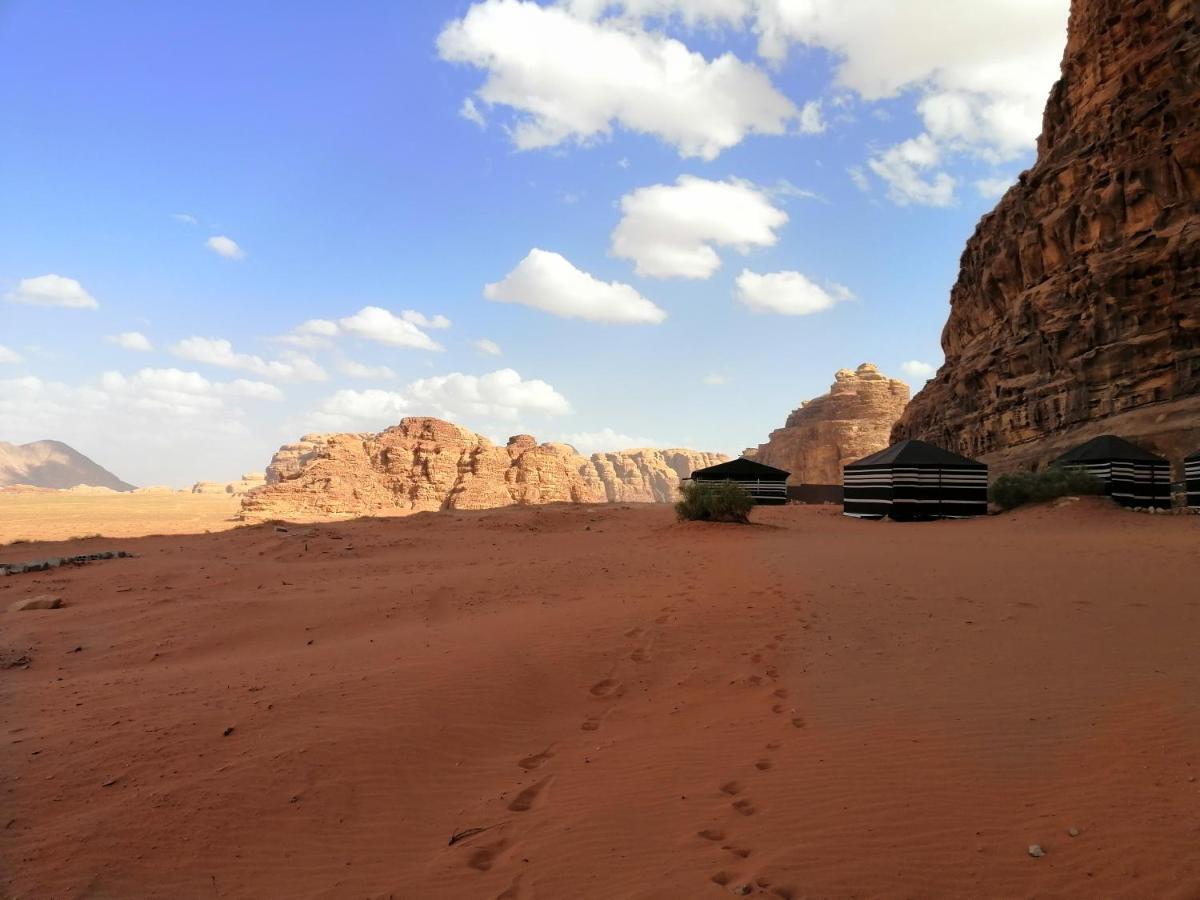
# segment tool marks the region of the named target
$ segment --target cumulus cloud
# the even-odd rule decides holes
[[[337,323],[341,333],[392,346],[435,351],[444,349],[408,318],[410,310],[399,316],[383,308],[368,305],[351,316],[340,319]],[[445,321],[444,325],[439,324],[433,327],[447,327],[450,323],[439,315],[436,319]]]
[[[594,453],[601,453],[640,448],[660,448],[672,446],[651,438],[633,436],[618,432],[608,426],[597,431],[566,433],[562,434],[560,440],[574,447],[582,455],[589,456]]]
[[[924,362],[916,360],[910,360],[902,363],[900,367],[905,374],[917,379],[927,379],[933,376],[936,370],[934,365]]]
[[[899,205],[918,204],[946,208],[955,202],[956,179],[944,171],[931,172],[942,162],[942,149],[927,133],[892,147],[867,162],[871,170],[888,184],[888,197]]]
[[[502,354],[501,346],[492,340],[484,338],[473,341],[472,344],[478,351],[487,355],[498,356]]]
[[[16,352],[0,344],[0,364],[16,364],[23,361],[23,357]]]
[[[153,345],[146,336],[139,332],[133,331],[107,336],[105,340],[124,349],[144,352],[153,351]]]
[[[823,133],[827,127],[823,115],[821,101],[808,101],[802,108],[799,119],[799,128],[802,133],[809,134],[816,134]]]
[[[570,406],[565,397],[544,381],[523,379],[514,369],[502,369],[481,376],[454,373],[417,380],[397,391],[374,390],[339,390],[322,402],[311,419],[322,428],[383,428],[408,415],[431,415],[456,421],[481,418],[514,421],[522,414],[562,415],[570,412]]]
[[[754,312],[799,316],[812,314],[829,308],[840,301],[852,299],[853,295],[846,286],[830,281],[824,288],[797,271],[786,271],[767,274],[760,274],[744,269],[736,279],[736,299]]]
[[[405,321],[422,328],[437,329],[446,329],[451,327],[452,323],[446,316],[439,314],[429,317],[417,311],[406,309],[401,312],[401,318]]]
[[[286,381],[320,381],[328,379],[327,373],[312,358],[293,352],[286,353],[282,359],[269,361],[255,355],[236,352],[229,340],[192,336],[180,341],[170,347],[170,352],[179,358],[225,368],[245,370],[267,378]]]
[[[239,260],[245,257],[245,253],[241,247],[232,239],[223,235],[219,235],[208,238],[205,245],[211,250],[221,256],[228,259]]]
[[[584,142],[608,135],[615,124],[636,132],[651,134],[674,146],[682,156],[712,159],[751,133],[782,134],[799,113],[794,104],[774,87],[764,71],[728,52],[710,61],[674,38],[623,21],[585,18],[562,6],[546,6],[523,0],[481,0],[470,7],[464,17],[447,25],[436,41],[441,59],[484,69],[487,77],[475,96],[490,107],[507,106],[515,113],[509,132],[518,149],[548,148],[570,140]]]
[[[387,366],[370,366],[350,360],[343,360],[338,367],[340,372],[350,377],[367,380],[376,380],[391,379],[395,377],[395,372]]]
[[[272,340],[305,348],[316,348],[329,346],[333,339],[345,335],[392,346],[439,351],[444,348],[421,329],[443,329],[451,327],[451,320],[440,314],[430,317],[413,310],[403,310],[399,316],[381,307],[367,306],[352,315],[336,320],[310,319],[283,335]]]
[[[9,302],[27,305],[83,309],[88,308],[93,309],[99,306],[95,298],[86,291],[78,280],[54,274],[44,275],[20,280],[15,290],[7,293],[6,298]]]
[[[484,295],[488,300],[526,305],[565,318],[579,318],[592,321],[619,323],[658,323],[666,319],[666,313],[627,284],[616,282],[604,282],[577,268],[560,254],[534,248],[503,280],[485,285]]]
[[[861,191],[865,193],[870,192],[871,188],[869,179],[861,166],[852,166],[847,168],[847,173],[855,186]]]
[[[722,262],[714,246],[731,247],[744,255],[753,248],[773,246],[779,238],[775,232],[788,222],[788,214],[774,205],[768,191],[742,180],[713,181],[684,174],[672,185],[659,184],[637,189],[621,198],[622,218],[611,235],[611,250],[616,257],[633,260],[638,275],[653,277],[709,278],[720,266]]]
[[[459,112],[460,117],[475,124],[481,129],[486,127],[486,121],[472,98],[468,97],[463,100]]]

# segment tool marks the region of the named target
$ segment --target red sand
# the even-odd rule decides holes
[[[817,507],[757,510],[758,528],[674,523],[669,508],[571,507],[502,510],[203,535],[0,548],[0,562],[110,545],[141,556],[0,581],[0,608],[29,593],[59,592],[71,605],[61,610],[1,614],[3,658],[32,657],[31,666],[0,669],[3,714],[0,890],[11,898],[720,898],[742,887],[764,897],[1064,896],[1193,897],[1200,893],[1200,577],[1200,519],[1138,516],[1093,501],[975,521],[905,525],[854,521]],[[452,833],[488,829],[449,846]]]

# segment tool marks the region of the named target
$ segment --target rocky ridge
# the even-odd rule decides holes
[[[882,375],[874,364],[864,363],[854,370],[840,369],[828,393],[803,403],[789,415],[784,426],[772,432],[766,443],[759,445],[752,458],[756,461],[791,472],[790,483],[834,485],[841,484],[843,466],[888,446],[890,432],[909,400],[909,387],[905,382]]]
[[[892,433],[894,439],[919,438],[989,462],[995,470],[1045,462],[1076,443],[1104,432],[1117,433],[1177,460],[1200,445],[1200,6],[1192,0],[1074,0],[1061,78],[1049,95],[1036,162],[981,221],[965,249],[942,340],[946,364],[914,399]]]
[[[476,509],[549,503],[662,502],[673,500],[679,480],[695,469],[726,460],[724,455],[677,449],[636,449],[583,457],[571,445],[539,442],[530,435],[515,435],[502,447],[459,425],[429,417],[409,417],[379,434],[309,434],[277,451],[266,471],[266,484],[243,496],[242,515],[248,519],[374,515],[447,509]]]

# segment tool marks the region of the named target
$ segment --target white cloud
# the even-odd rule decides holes
[[[906,374],[914,378],[925,379],[931,378],[937,369],[934,365],[924,362],[916,360],[909,360],[901,364],[900,368]]]
[[[0,344],[0,364],[16,364],[22,362],[24,358],[16,352]]]
[[[327,374],[314,360],[301,354],[290,352],[285,354],[283,359],[269,361],[255,355],[235,352],[231,343],[223,339],[192,336],[180,341],[170,347],[170,352],[180,358],[226,368],[245,370],[264,377],[288,381],[321,381],[327,379]]]
[[[395,372],[387,366],[370,366],[350,360],[344,360],[338,365],[339,371],[350,377],[368,380],[374,380],[391,379],[395,377]]]
[[[171,218],[178,222],[186,224],[195,225],[199,223],[195,216],[185,213],[171,213]]]
[[[852,166],[847,168],[847,172],[851,180],[860,191],[867,193],[871,191],[871,186],[868,177],[861,166]]]
[[[208,415],[225,407],[226,398],[280,401],[285,397],[278,388],[267,383],[238,379],[228,382],[214,382],[193,371],[186,371],[175,368],[144,368],[130,375],[111,370],[100,375],[99,389],[107,395],[110,402],[140,411],[184,417]]]
[[[485,285],[484,295],[488,300],[526,305],[565,318],[579,318],[591,321],[623,323],[657,323],[666,319],[666,313],[627,284],[616,282],[604,282],[577,268],[560,254],[534,248],[502,281]]]
[[[129,350],[146,352],[154,350],[151,342],[140,332],[133,331],[131,332],[125,332],[114,335],[107,336],[105,340],[122,348]]]
[[[501,346],[492,340],[484,338],[473,341],[472,344],[478,351],[487,355],[498,356],[502,354]]]
[[[407,311],[401,316],[397,316],[388,310],[368,305],[351,316],[340,319],[337,324],[341,333],[392,346],[438,351],[443,347],[431,338],[407,317],[411,311]],[[433,327],[445,327],[450,324],[447,319],[444,326],[439,324]]]
[[[721,386],[727,384],[729,381],[728,377],[719,373],[711,373],[703,376],[702,381],[705,384],[711,386]]]
[[[721,266],[721,260],[713,246],[732,247],[745,255],[751,248],[773,246],[778,239],[776,231],[789,221],[787,213],[773,205],[767,191],[742,180],[714,181],[683,175],[672,185],[655,185],[638,189],[621,198],[622,219],[612,233],[611,250],[616,257],[634,260],[637,274],[652,277],[708,278]]]
[[[336,322],[322,319],[310,319],[295,328],[288,334],[272,339],[276,341],[304,348],[316,348],[328,346],[330,339],[335,337],[341,332]]]
[[[482,129],[486,127],[486,121],[472,98],[468,97],[463,100],[459,110],[459,116],[473,123]]]
[[[487,78],[475,95],[488,106],[508,106],[516,112],[510,133],[518,149],[548,148],[570,140],[583,142],[609,135],[614,123],[632,131],[651,134],[676,147],[681,156],[712,159],[751,133],[783,134],[799,112],[793,103],[775,88],[763,71],[728,52],[710,61],[675,39],[621,21],[584,19],[563,8],[518,0],[483,0],[471,6],[463,18],[449,23],[437,39],[438,52],[443,60],[469,64],[486,71]]]
[[[944,171],[928,172],[942,162],[942,149],[927,133],[892,147],[867,162],[871,170],[889,185],[888,197],[899,205],[917,204],[946,208],[955,202],[956,179]]]
[[[823,133],[827,127],[823,117],[821,101],[817,100],[805,103],[800,114],[799,125],[801,133],[810,134],[816,134]]]
[[[211,250],[224,258],[238,260],[245,257],[245,253],[239,245],[232,239],[223,235],[219,235],[208,238],[205,245]]]
[[[651,438],[632,436],[618,432],[608,426],[598,431],[567,433],[561,435],[561,442],[569,444],[584,456],[600,453],[639,448],[660,448],[672,446]]]
[[[830,308],[837,302],[852,299],[853,295],[846,287],[835,282],[829,282],[826,287],[818,285],[799,272],[788,271],[766,274],[760,274],[744,269],[736,279],[736,299],[753,311],[797,316],[812,314]]]
[[[401,311],[401,318],[405,321],[422,328],[437,329],[446,329],[451,327],[452,323],[448,318],[440,314],[428,317],[421,313],[413,310],[406,310]]]
[[[44,275],[20,280],[15,290],[6,294],[6,298],[9,302],[27,305],[70,308],[96,308],[100,305],[83,287],[78,280],[54,274]]]
[[[1016,176],[1010,177],[985,178],[975,181],[975,187],[981,196],[988,199],[999,199],[1016,181]]]
[[[522,414],[562,415],[571,411],[567,399],[542,380],[525,380],[513,369],[502,369],[480,376],[454,373],[417,380],[397,391],[371,390],[340,390],[325,399],[311,418],[321,428],[383,428],[408,415],[431,415],[455,421],[484,418],[514,421]]]

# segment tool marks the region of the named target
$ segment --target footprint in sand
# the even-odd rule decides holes
[[[471,854],[467,861],[469,867],[478,871],[485,872],[491,869],[500,855],[508,847],[508,841],[502,838],[490,844],[476,848]]]
[[[528,756],[518,761],[519,766],[527,771],[536,769],[540,767],[550,760],[554,755],[553,751],[553,744],[542,752]]]
[[[782,714],[785,710],[785,706],[782,704],[774,704],[772,707],[772,712],[776,714]]]
[[[510,802],[507,808],[511,811],[518,812],[524,812],[529,810],[533,807],[539,796],[552,780],[552,778],[547,778],[525,788]]]
[[[631,653],[629,657],[630,660],[636,663],[643,663],[649,661],[649,655],[646,648],[638,648]]]
[[[711,841],[721,841],[725,839],[725,832],[720,829],[705,829],[697,833],[700,838]]]
[[[757,810],[751,802],[746,798],[733,802],[732,806],[738,813],[744,816],[750,816],[755,814]]]
[[[610,678],[606,678],[593,685],[590,689],[590,693],[594,696],[600,698],[612,698],[619,697],[624,691],[623,685],[619,682]]]
[[[604,718],[598,715],[591,715],[580,725],[582,731],[589,732],[598,731]]]
[[[754,764],[756,769],[760,771],[766,771],[772,768],[773,763],[768,759],[761,759]]]
[[[780,749],[782,746],[782,744],[778,742],[771,742],[766,745],[766,749],[774,751]]]
[[[513,879],[509,886],[501,894],[497,895],[496,900],[519,900],[522,896],[520,885],[522,875],[516,875]]]
[[[796,717],[791,720],[792,725],[797,728],[804,728],[806,724],[805,720],[801,717]]]
[[[773,696],[780,699],[786,699],[789,695],[789,691],[785,688],[781,688],[774,691],[772,695]]]
[[[639,627],[634,627],[624,633],[624,637],[632,639],[636,638],[642,634],[642,629]]]
[[[752,854],[752,849],[731,845],[724,845],[722,849],[741,859],[746,859]]]
[[[743,790],[743,786],[738,781],[734,780],[725,783],[720,786],[720,790],[724,793],[731,796],[736,795]]]

